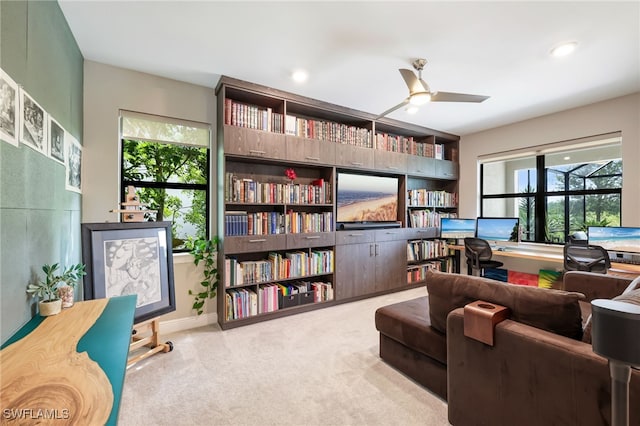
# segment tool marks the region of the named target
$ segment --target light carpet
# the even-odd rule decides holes
[[[119,418],[120,425],[448,425],[446,402],[386,364],[379,358],[378,335],[374,323],[374,311],[381,306],[426,295],[426,288],[417,288],[224,331],[214,325],[162,336],[163,340],[171,340],[175,346],[173,352],[156,354],[127,370]]]

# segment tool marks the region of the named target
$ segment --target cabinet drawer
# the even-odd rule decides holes
[[[290,136],[286,136],[286,149],[287,159],[290,161],[298,161],[308,163],[326,164],[333,165],[335,162],[335,143],[317,140]]]
[[[401,240],[406,240],[405,229],[401,228],[393,228],[389,229],[379,229],[375,231],[375,241],[378,242],[390,241]]]
[[[406,228],[406,232],[405,234],[408,240],[415,239],[431,238],[435,238],[439,236],[439,232],[438,228],[434,227],[427,228]]]
[[[403,153],[391,152],[380,150],[375,150],[374,157],[374,165],[376,170],[394,173],[400,173],[404,174],[406,172],[407,164],[407,155]]]
[[[454,162],[446,160],[436,160],[436,175],[438,178],[449,179],[453,179],[451,180],[457,179],[458,175],[458,164]]]
[[[287,249],[331,246],[335,245],[335,232],[323,232],[321,233],[310,233],[288,234],[286,236],[286,245]]]
[[[286,147],[284,135],[276,133],[225,125],[224,130],[224,149],[226,155],[233,155],[260,158],[286,159]]]
[[[335,164],[352,168],[361,168],[374,169],[374,150],[370,148],[365,148],[352,145],[342,144],[335,144]]]
[[[278,234],[276,235],[266,235],[244,236],[231,236],[225,237],[223,244],[225,255],[237,253],[283,250],[286,248],[286,236],[283,234]]]
[[[431,177],[435,176],[436,172],[436,167],[435,163],[437,160],[429,157],[425,157],[412,155],[408,155],[407,168],[407,173],[411,175],[426,176]]]
[[[342,245],[362,243],[369,243],[375,240],[375,231],[359,230],[345,230],[336,232],[336,245]]]

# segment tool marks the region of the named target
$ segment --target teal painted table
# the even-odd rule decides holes
[[[125,375],[136,302],[136,295],[79,302],[57,315],[44,318],[37,315],[2,345],[0,352],[0,374],[2,378],[0,400],[3,421],[18,418],[25,420],[55,421],[66,420],[80,424],[101,424],[116,425]]]

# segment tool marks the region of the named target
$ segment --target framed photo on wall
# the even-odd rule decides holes
[[[171,221],[159,222],[85,223],[81,225],[83,260],[87,274],[84,278],[84,295],[86,300],[133,294],[137,294],[137,300],[134,323],[138,323],[175,310],[174,283],[172,254]]]
[[[50,157],[64,165],[65,163],[65,131],[57,122],[54,118],[49,115],[48,124],[49,148],[48,150]]]
[[[66,149],[65,160],[66,173],[65,180],[65,188],[70,191],[81,193],[81,176],[82,154],[82,147],[78,141],[69,133],[65,134]]]
[[[20,141],[24,144],[47,156],[47,137],[46,133],[47,129],[47,113],[36,101],[31,98],[27,92],[21,89],[21,113],[20,120],[21,124],[20,129]]]
[[[10,76],[0,69],[0,139],[1,139],[15,146],[19,146],[19,137],[18,133],[19,129],[19,86],[12,80]]]

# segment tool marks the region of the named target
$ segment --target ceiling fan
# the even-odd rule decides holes
[[[467,94],[448,92],[431,91],[428,84],[422,78],[422,71],[427,62],[426,59],[419,58],[413,61],[412,66],[418,73],[417,77],[414,72],[408,69],[398,69],[409,89],[409,96],[402,102],[379,115],[376,119],[381,118],[402,107],[408,104],[419,106],[431,102],[468,102],[479,103],[485,101],[489,96]]]

